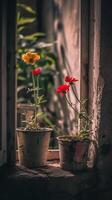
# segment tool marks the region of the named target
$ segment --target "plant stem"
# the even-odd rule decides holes
[[[78,115],[79,113],[74,107],[71,101],[69,101],[65,93],[65,98],[67,102],[75,112],[77,112]],[[90,121],[88,117],[83,115],[82,113],[82,117],[86,120],[89,120]],[[81,102],[80,101],[80,103],[81,103]]]
[[[72,85],[72,89],[75,96],[75,97],[80,104],[81,104],[81,102],[76,94],[76,92],[73,86],[73,84],[70,85]]]
[[[73,85],[72,86],[73,92],[75,96],[75,97],[82,107],[81,103],[82,104],[78,97],[77,96],[75,91]],[[88,118],[87,114],[85,117],[82,113],[82,117],[90,122],[92,121]],[[71,102],[71,104],[72,104],[72,103]]]
[[[34,94],[34,104],[35,108],[34,115],[36,117],[34,117],[36,120],[37,107],[36,106],[37,102],[36,95],[35,86],[36,88],[35,79],[35,78],[33,74],[32,75],[33,86]]]
[[[39,76],[37,76],[37,97],[39,97]]]
[[[78,111],[73,107],[72,102],[69,101],[65,93],[65,99],[70,106],[74,111],[78,113]]]

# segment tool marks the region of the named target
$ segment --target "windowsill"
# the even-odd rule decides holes
[[[83,192],[89,189],[89,190],[94,189],[95,186],[96,188],[97,180],[97,176],[95,171],[91,170],[74,174],[68,171],[62,170],[60,167],[59,162],[55,161],[48,163],[47,166],[36,169],[30,169],[20,166],[17,164],[15,169],[6,176],[2,181],[2,189],[1,187],[2,194],[0,195],[8,195],[18,200],[21,196],[22,199],[31,199],[34,197],[40,200],[47,199],[54,200],[61,199],[68,200],[75,197],[76,195],[80,195],[82,191]]]

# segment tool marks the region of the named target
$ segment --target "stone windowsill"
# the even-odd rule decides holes
[[[78,195],[89,190],[93,190],[97,183],[97,179],[96,172],[92,170],[90,170],[83,172],[73,174],[73,173],[63,170],[60,167],[59,162],[53,162],[48,162],[47,166],[36,169],[30,169],[16,165],[15,169],[6,175],[0,182],[2,183],[1,186],[1,199],[5,200],[4,195],[6,196],[6,200],[10,197],[9,199],[17,199],[15,200],[24,199],[31,199],[35,197],[34,199],[43,200],[43,199],[56,200],[63,200],[61,199],[67,200],[71,199],[75,200],[74,198]]]

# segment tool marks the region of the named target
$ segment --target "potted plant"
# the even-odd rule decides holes
[[[80,101],[76,93],[74,85],[78,80],[76,78],[68,76],[66,76],[65,79],[66,84],[60,85],[57,89],[57,93],[60,93],[65,99],[69,107],[70,106],[72,108],[75,113],[77,113],[78,118],[80,121],[81,127],[79,132],[72,135],[70,132],[70,135],[63,135],[58,137],[59,146],[60,162],[61,167],[66,170],[72,170],[70,171],[81,170],[86,169],[87,167],[88,152],[90,141],[91,124],[92,122],[90,116],[88,116],[85,106],[86,104],[86,100]],[[75,104],[70,100],[69,95],[70,89],[75,95],[75,97],[78,102],[80,105],[80,111],[79,113],[75,107]]]
[[[17,128],[18,149],[19,153],[18,158],[19,156],[19,164],[27,167],[30,168],[40,167],[41,166],[46,165],[47,155],[49,144],[51,130],[53,129],[44,127],[43,126],[40,119],[41,119],[44,113],[40,111],[40,105],[45,102],[44,96],[39,94],[41,89],[39,85],[39,77],[42,72],[42,68],[39,67],[35,68],[35,64],[40,58],[40,56],[36,53],[32,52],[28,52],[22,55],[22,61],[28,65],[29,68],[30,66],[30,71],[32,75],[32,82],[33,88],[28,89],[33,93],[33,103],[34,111],[25,121],[25,127],[23,127]]]

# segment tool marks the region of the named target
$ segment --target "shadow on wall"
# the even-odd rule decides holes
[[[57,74],[56,79],[56,87],[64,83],[64,77],[67,75],[73,75],[77,77],[77,73],[79,76],[79,24],[79,17],[78,19],[79,13],[79,9],[77,9],[79,5],[76,0],[75,4],[73,0],[72,1],[68,1],[64,4],[63,0],[59,1],[54,0],[52,7],[53,5],[54,33],[54,37],[57,42],[55,47],[57,54],[58,59],[56,67]],[[58,119],[63,119],[63,126],[64,132],[68,133],[70,134],[69,130],[77,131],[78,127],[78,122],[75,116],[75,113],[68,108],[66,102],[64,98],[60,96],[58,96],[58,100],[57,100],[59,103],[55,105],[57,107],[58,113],[57,112]],[[76,109],[78,109],[78,103],[75,99],[75,95],[70,95],[72,102],[74,102]],[[76,89],[75,87],[75,91],[78,96],[78,94],[77,87]],[[75,73],[75,69],[76,67],[76,71]]]

